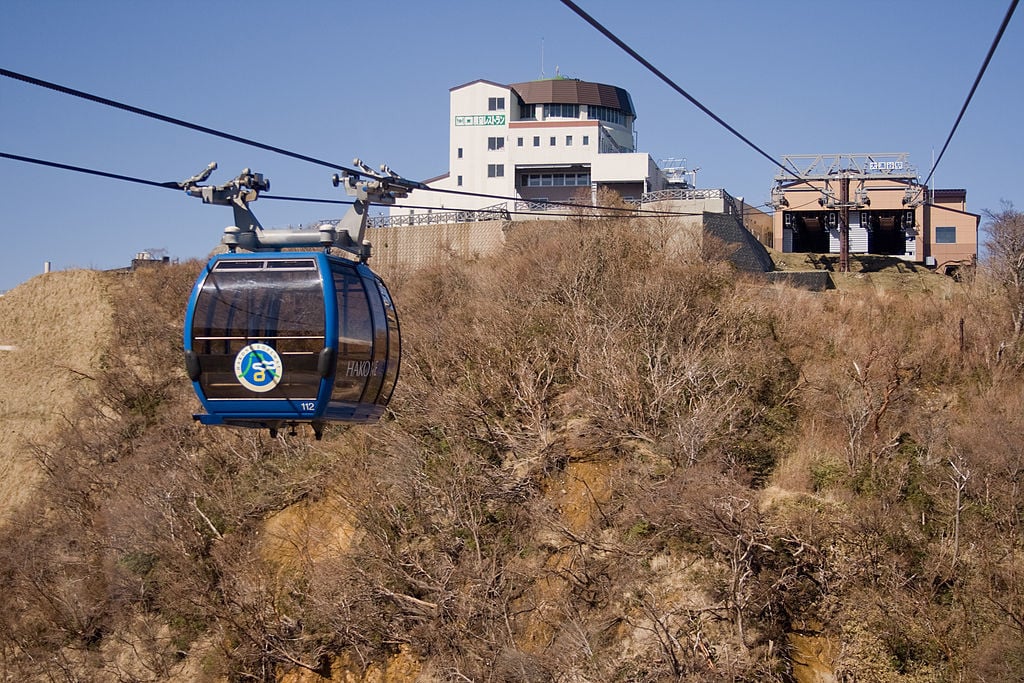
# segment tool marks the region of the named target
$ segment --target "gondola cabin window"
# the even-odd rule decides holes
[[[317,358],[324,347],[325,311],[321,283],[315,259],[222,261],[214,266],[203,284],[193,318],[194,348],[203,371],[199,381],[208,399],[258,398],[299,400],[316,398],[320,383]]]
[[[332,400],[353,402],[361,400],[367,381],[373,370],[373,322],[362,278],[351,268],[335,267],[333,274],[338,310],[338,359]]]

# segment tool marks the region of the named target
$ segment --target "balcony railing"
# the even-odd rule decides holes
[[[672,200],[692,200],[721,199],[729,194],[723,189],[674,188],[645,193],[642,198],[642,202],[646,203],[650,202]]]
[[[368,228],[400,227],[464,223],[498,220],[511,220],[510,210],[505,202],[476,210],[440,211],[428,213],[418,213],[406,216],[372,216],[368,218]],[[739,214],[740,210],[736,199],[723,189],[711,189],[677,188],[644,193],[640,198],[624,197],[623,202],[638,209],[651,202],[719,199],[723,201],[726,213]],[[511,212],[523,214],[568,214],[577,211],[585,211],[590,205],[588,201],[570,199],[556,201],[544,200],[518,200],[511,203]]]
[[[500,220],[510,220],[510,215],[506,205],[502,203],[476,210],[441,211],[426,213],[421,213],[405,216],[372,216],[367,218],[367,228],[403,227],[422,225],[430,225]]]
[[[721,199],[725,207],[725,213],[740,214],[741,210],[735,198],[723,189],[674,188],[644,193],[640,203],[675,200],[679,201],[696,200]]]

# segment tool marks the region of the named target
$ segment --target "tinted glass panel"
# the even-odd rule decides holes
[[[397,382],[400,362],[401,342],[397,312],[388,291],[382,282],[378,280],[378,284],[387,317],[388,340],[387,366],[381,389],[380,403],[386,405],[390,400]]]
[[[373,327],[366,293],[361,279],[354,269],[338,266],[333,271],[338,310],[338,359],[332,400],[356,402],[360,400],[370,371],[373,337]]]
[[[387,322],[383,302],[376,280],[370,280],[365,283],[373,294],[369,301],[374,324],[374,334],[373,355],[369,370],[366,387],[362,400],[366,402],[377,402],[380,396],[381,386],[386,367],[388,340]]]
[[[324,346],[325,316],[321,281],[314,260],[279,261],[219,261],[206,279],[196,302],[192,328],[193,349],[198,356],[201,370],[200,384],[207,398],[314,399],[319,388],[320,376],[317,370],[318,355]],[[236,362],[249,367],[254,360],[265,367],[261,372],[277,373],[277,383],[254,390],[252,381],[248,387],[236,373]],[[260,344],[273,349],[249,358],[253,353],[238,355],[251,344]]]
[[[956,226],[950,227],[935,227],[935,244],[956,244]]]

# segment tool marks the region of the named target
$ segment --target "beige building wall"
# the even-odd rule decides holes
[[[929,244],[929,251],[926,255],[934,259],[934,265],[940,270],[971,264],[977,257],[977,238],[979,217],[954,206],[931,204],[926,214],[927,222],[923,231]],[[951,244],[949,240],[951,235],[954,240]]]

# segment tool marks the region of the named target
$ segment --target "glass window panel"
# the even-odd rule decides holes
[[[324,301],[320,277],[313,260],[219,261],[204,282],[193,313],[192,341],[201,369],[200,384],[207,398],[268,398],[315,399],[319,386],[317,359],[324,345]],[[238,381],[234,368],[236,357],[242,349],[252,343],[262,343],[271,347],[281,360],[281,379],[275,387],[265,392],[252,392]]]
[[[361,279],[355,270],[339,266],[334,272],[334,277],[338,309],[338,356],[332,400],[358,401],[363,393],[367,378],[363,371],[372,358],[373,323],[366,293]]]

